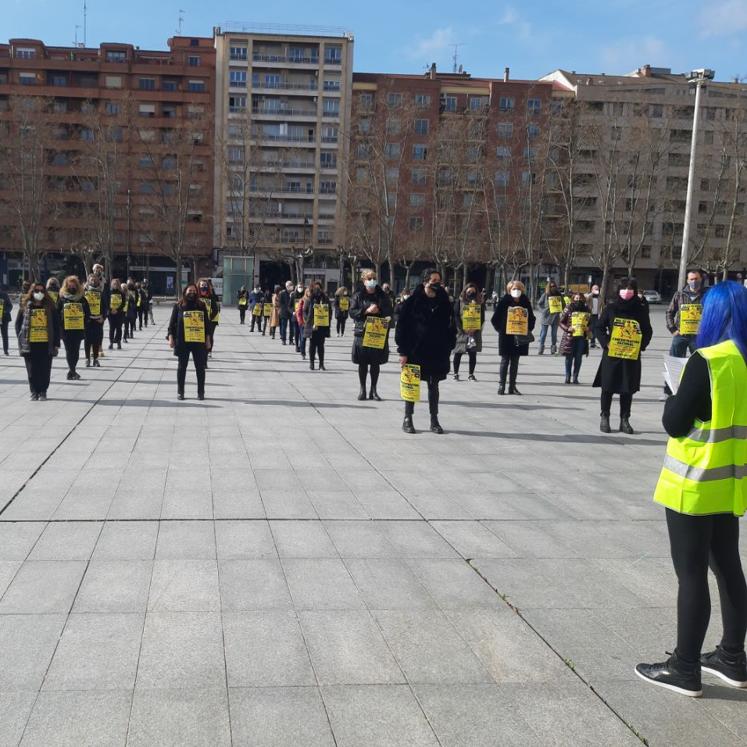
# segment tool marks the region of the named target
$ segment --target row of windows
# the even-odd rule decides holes
[[[254,61],[287,62],[318,64],[320,57],[318,47],[290,46],[285,49],[275,46],[271,47],[258,45],[254,48],[252,57]],[[342,45],[336,44],[324,44],[324,64],[341,64],[342,58]],[[248,61],[248,46],[233,43],[229,48],[229,58],[234,61]]]
[[[481,111],[489,107],[490,103],[490,96],[478,95],[473,95],[467,97],[467,109],[474,112]],[[454,112],[458,111],[458,99],[457,95],[441,94],[439,100],[441,111]],[[405,94],[398,92],[388,92],[386,98],[387,107],[394,108],[402,106],[405,102]],[[501,96],[498,100],[498,110],[503,111],[513,111],[516,106],[516,98],[509,96]],[[416,108],[427,108],[431,106],[432,98],[427,94],[414,94],[412,100]],[[374,107],[374,94],[370,92],[361,92],[359,96],[359,104],[362,109],[369,109]],[[542,99],[535,97],[531,97],[526,100],[527,111],[531,113],[540,113],[542,106]]]
[[[512,139],[514,134],[514,124],[510,122],[501,122],[496,125],[497,136],[501,139]],[[415,119],[413,122],[413,129],[415,134],[424,136],[429,134],[430,130],[430,120],[426,119]],[[394,118],[389,118],[386,123],[386,130],[389,135],[398,135],[401,131],[401,120]],[[372,130],[372,121],[369,117],[358,120],[358,131],[362,134],[369,134]],[[529,123],[526,127],[527,138],[534,139],[540,135],[540,127],[534,123]]]

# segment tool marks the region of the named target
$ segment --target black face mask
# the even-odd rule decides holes
[[[440,282],[431,282],[430,284],[430,288],[434,291],[436,291],[441,288],[441,286]]]
[[[186,299],[193,302],[195,300],[196,296],[194,293],[187,293],[186,295]]]
[[[469,299],[474,299],[476,295],[475,292],[471,291],[467,293],[466,296]]]

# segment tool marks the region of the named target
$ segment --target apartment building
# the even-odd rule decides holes
[[[682,241],[694,108],[694,87],[685,75],[675,74],[669,69],[644,66],[625,76],[580,73],[557,70],[541,79],[555,84],[560,96],[572,96],[577,106],[579,138],[573,174],[577,252],[575,280],[584,282],[589,274],[598,279],[600,248],[609,246],[613,255],[613,276],[622,276],[632,265],[642,287],[656,288],[669,295],[675,288]],[[715,274],[722,274],[725,264],[731,273],[744,272],[747,260],[744,244],[745,224],[744,166],[747,156],[747,86],[741,83],[708,81],[702,93],[699,133],[696,154],[696,175],[689,254],[692,265],[700,265]]]
[[[14,39],[0,46],[0,123],[5,137],[0,145],[3,175],[0,184],[0,279],[14,284],[24,270],[21,262],[30,225],[37,225],[34,250],[46,254],[46,271],[60,270],[64,255],[81,257],[104,254],[113,265],[106,270],[113,275],[148,274],[155,289],[163,292],[176,286],[176,260],[183,261],[182,276],[212,272],[212,214],[214,50],[212,38],[177,37],[168,40],[168,51],[146,51],[129,44],[102,44],[99,48],[51,47],[35,39]],[[18,187],[24,172],[40,185],[36,194],[25,193]],[[31,166],[18,155],[35,145],[43,155]],[[35,216],[32,202],[44,207]]]
[[[346,189],[342,177],[347,151],[352,88],[353,36],[346,33],[266,33],[215,28],[216,71],[215,212],[214,244],[223,249],[225,294],[230,297],[239,285],[257,282],[270,287],[297,272],[326,279],[330,288],[339,281],[337,247],[343,243],[343,209]]]
[[[440,72],[434,64],[424,75],[356,73],[353,78],[353,100],[346,243],[360,263],[389,266],[389,275],[398,289],[426,261],[455,269],[457,286],[468,276],[485,283],[485,264],[495,261],[500,252],[518,251],[520,225],[530,219],[517,206],[527,206],[532,191],[539,192],[533,209],[539,214],[541,182],[538,178],[539,142],[543,142],[552,108],[554,83],[511,79],[507,68],[501,78],[474,78],[466,72]]]

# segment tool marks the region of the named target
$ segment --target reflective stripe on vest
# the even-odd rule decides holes
[[[742,516],[747,506],[747,397],[743,396],[747,389],[747,366],[737,346],[731,340],[698,350],[708,364],[712,405],[712,419],[705,423],[698,421],[687,436],[669,439],[666,456],[653,499],[677,512],[695,515],[730,513]]]

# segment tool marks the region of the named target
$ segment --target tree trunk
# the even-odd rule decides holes
[[[405,289],[409,288],[410,279],[411,275],[411,264],[406,265],[406,272],[405,276],[404,287]]]
[[[390,257],[387,261],[388,270],[389,274],[389,280],[390,288],[396,292],[395,285],[395,280],[394,263]]]
[[[463,264],[462,273],[462,290],[466,287],[468,278],[468,266],[466,262]]]
[[[607,295],[607,287],[609,280],[609,263],[605,261],[602,268],[602,279],[600,287],[600,303],[603,304],[605,303]]]

